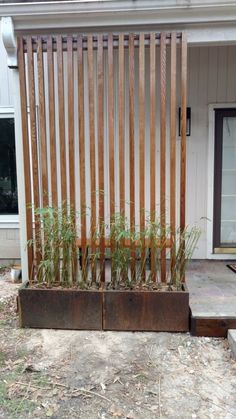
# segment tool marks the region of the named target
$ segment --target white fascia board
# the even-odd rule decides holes
[[[112,27],[142,25],[166,25],[205,24],[225,22],[236,22],[236,5],[235,1],[212,1],[200,2],[196,0],[175,0],[169,1],[157,0],[139,0],[133,1],[129,0],[109,1],[76,1],[60,1],[33,3],[5,3],[0,5],[0,16],[11,16],[14,21],[15,30],[37,30],[63,28],[71,28],[102,27],[107,26]]]
[[[187,31],[188,44],[194,46],[201,46],[221,45],[225,45],[236,44],[236,28],[235,24],[228,24],[226,25],[212,25],[209,29],[209,25],[206,27],[201,26],[195,27],[191,27],[188,29],[185,27]]]

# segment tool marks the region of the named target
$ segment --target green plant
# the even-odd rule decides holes
[[[188,261],[191,259],[201,233],[199,227],[186,227],[182,232],[179,227],[175,233],[175,240],[170,243],[171,232],[171,228],[167,223],[164,228],[159,218],[148,213],[145,222],[145,228],[141,231],[137,225],[133,231],[131,231],[128,219],[117,212],[111,222],[110,229],[107,227],[112,246],[111,255],[111,281],[110,286],[115,289],[121,286],[128,288],[132,288],[136,286],[148,285],[160,283],[161,271],[162,250],[167,248],[167,242],[170,242],[169,251],[166,251],[166,260],[167,258],[165,284],[168,283],[170,287],[174,285],[177,289],[181,289],[183,283],[185,278],[185,274]],[[132,261],[130,246],[126,246],[126,242],[135,243],[135,275],[131,274],[130,266]],[[174,264],[170,263],[171,254],[175,253]],[[152,269],[147,269],[150,263]]]
[[[24,417],[21,415],[27,416],[31,413],[32,413],[35,407],[35,403],[34,402],[23,397],[10,397],[9,398],[7,385],[5,379],[5,382],[0,382],[0,407],[7,416],[9,418],[13,419],[17,419],[20,417]]]
[[[200,228],[196,226],[190,227],[186,226],[184,230],[181,230],[179,227],[176,231],[175,240],[172,244],[172,249],[174,250],[175,258],[174,263],[172,268],[173,270],[171,283],[175,284],[177,287],[177,289],[181,289],[182,283],[184,282],[187,265],[193,254],[196,247],[201,234]]]
[[[121,281],[127,286],[128,286],[130,282],[129,273],[129,268],[131,260],[131,254],[130,247],[126,247],[126,242],[132,240],[132,236],[128,221],[126,217],[119,213],[115,213],[111,220],[110,227],[109,236],[111,244],[111,253],[110,257],[111,261],[111,288],[117,288]]]
[[[60,280],[61,284],[66,286],[75,281],[76,273],[77,250],[76,249],[76,216],[74,210],[65,203],[60,208],[48,206],[44,208],[38,208],[34,209],[36,219],[38,219],[40,227],[38,230],[34,239],[28,242],[29,245],[40,250],[40,259],[36,269],[37,281],[41,283],[44,282],[49,286],[54,282]]]
[[[97,269],[97,263],[100,257],[100,252],[96,246],[96,242],[100,240],[101,236],[101,226],[94,221],[94,224],[92,221],[91,214],[91,210],[89,207],[85,206],[82,213],[80,213],[81,221],[88,217],[90,220],[90,226],[88,235],[90,239],[90,246],[85,245],[85,247],[81,245],[80,253],[79,254],[80,262],[78,268],[78,284],[80,288],[88,288],[95,282],[98,287],[100,283],[100,273]],[[105,229],[105,223],[102,231],[104,235]],[[86,243],[87,241],[86,237],[85,239]]]
[[[196,227],[186,227],[183,231],[178,228],[175,232],[175,239],[171,241],[171,227],[167,224],[163,227],[160,219],[154,214],[147,213],[145,219],[145,227],[141,231],[138,225],[131,229],[128,217],[118,213],[114,214],[109,224],[92,222],[90,216],[90,246],[83,242],[80,256],[80,264],[78,260],[76,241],[77,237],[78,217],[73,208],[64,203],[61,208],[53,207],[38,208],[34,210],[35,216],[40,227],[34,240],[27,243],[40,250],[40,259],[36,267],[36,274],[37,282],[45,283],[49,286],[58,281],[62,286],[76,285],[80,288],[89,288],[94,286],[100,286],[102,273],[105,267],[101,258],[101,250],[99,243],[106,237],[110,243],[109,255],[111,266],[111,278],[107,286],[113,289],[149,286],[160,286],[160,280],[162,272],[163,254],[163,248],[164,252],[166,270],[165,279],[165,284],[180,289],[184,280],[187,263],[195,250],[201,231]],[[84,214],[80,214],[80,220],[89,215],[87,207]],[[100,260],[100,270],[98,268]]]
[[[154,214],[147,214],[145,222],[145,227],[144,231],[140,233],[141,237],[141,242],[143,242],[142,235],[143,235],[145,239],[146,247],[145,257],[143,263],[144,266],[141,266],[140,273],[140,279],[141,281],[143,276],[143,272],[145,265],[149,262],[150,264],[151,272],[147,274],[146,282],[156,282],[160,278],[161,272],[161,254],[163,249],[166,248],[167,242],[170,235],[170,228],[167,223],[164,228],[159,218]]]

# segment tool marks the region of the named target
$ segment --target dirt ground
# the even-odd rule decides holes
[[[18,286],[10,281],[8,272],[0,276],[0,418],[54,418],[99,419],[119,418],[123,419],[190,418],[206,419],[211,418],[236,418],[236,362],[232,357],[226,339],[195,338],[187,334],[155,333],[133,333],[89,332],[19,329],[17,320],[15,298]]]

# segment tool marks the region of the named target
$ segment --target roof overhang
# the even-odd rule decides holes
[[[18,2],[4,3],[0,4],[0,16],[11,16],[14,21],[15,30],[22,30],[55,28],[101,27],[105,26],[142,25],[178,25],[201,24],[223,23],[236,21],[236,5],[235,1],[230,0],[223,2],[220,0],[211,1],[185,0],[123,0],[116,1],[112,0],[102,0],[98,1],[90,0],[85,1],[77,0],[72,1]]]
[[[138,28],[161,30],[188,30],[188,42],[194,44],[201,44],[236,43],[236,4],[234,0],[214,0],[208,0],[204,1],[194,0],[98,0],[49,1],[23,2],[0,3],[0,17],[12,17],[15,32],[42,32],[75,31],[104,30],[134,30]]]

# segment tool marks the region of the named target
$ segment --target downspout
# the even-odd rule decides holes
[[[26,220],[26,212],[24,172],[23,146],[22,135],[21,112],[20,89],[19,73],[17,59],[17,49],[14,31],[14,24],[11,17],[2,17],[1,22],[1,34],[4,46],[7,53],[7,63],[9,68],[12,69],[13,79],[13,99],[15,126],[15,136],[16,158],[17,177],[18,199],[19,220],[20,230],[20,248],[22,272],[22,281],[28,280],[29,276],[28,269],[28,261],[26,245],[27,241]]]

